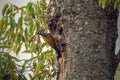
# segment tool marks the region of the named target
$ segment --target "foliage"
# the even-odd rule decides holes
[[[46,24],[45,25],[46,7],[47,7],[46,0],[42,0],[38,1],[36,3],[30,2],[25,6],[19,7],[17,5],[9,4],[8,3],[3,7],[2,14],[3,17],[2,18],[0,21],[0,68],[1,66],[0,73],[0,78],[4,78],[4,76],[6,76],[11,80],[17,80],[18,78],[26,80],[26,78],[24,74],[26,70],[28,70],[32,72],[34,74],[28,74],[31,79],[42,80],[47,79],[51,80],[54,76],[55,78],[55,57],[53,52],[50,48],[50,50],[43,50],[43,48],[46,48],[46,43],[42,41],[42,39],[36,34],[40,28],[45,28]],[[31,56],[31,58],[27,60],[20,60],[16,57],[14,57],[10,55],[12,53],[13,53],[18,55],[23,53],[26,54],[30,54]],[[22,61],[23,65],[19,65],[18,67],[17,63],[21,63]],[[21,48],[25,47],[24,48],[24,49]],[[12,74],[9,73],[12,72]],[[8,56],[5,56],[6,55]],[[2,72],[3,71],[5,72]],[[13,77],[15,78],[12,78]]]
[[[17,64],[16,66],[15,61],[19,61],[19,60],[12,56],[6,53],[2,54],[1,52],[0,54],[0,78],[4,80],[8,80],[10,78],[10,80],[17,80],[18,79],[18,75],[16,74],[17,72]],[[14,59],[14,60],[13,61],[13,59]],[[10,77],[10,76],[11,76],[12,77]]]
[[[110,4],[114,4],[114,10],[118,8],[118,9],[120,13],[120,0],[98,0],[99,5],[102,6],[103,9]]]

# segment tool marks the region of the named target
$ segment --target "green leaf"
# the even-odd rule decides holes
[[[49,59],[52,55],[53,57],[53,50],[48,50],[41,53],[42,55],[43,53],[48,60],[47,56],[49,56]]]
[[[117,0],[118,4],[120,1],[120,0]]]
[[[22,13],[20,14],[25,14],[26,12],[26,6],[23,6],[18,9],[20,9]]]
[[[20,61],[22,61],[16,57],[15,57],[11,55],[10,55],[12,59],[19,62]]]
[[[40,0],[41,3],[46,3],[46,0]]]
[[[14,69],[15,67],[15,62],[11,60],[9,66],[9,68]]]
[[[44,48],[46,45],[46,43],[42,43],[41,46],[41,48]]]
[[[23,16],[21,15],[18,20],[18,23],[21,27],[23,23]]]
[[[117,71],[120,71],[120,66],[118,66]]]
[[[28,35],[29,33],[27,28],[25,28],[25,39],[29,40],[28,39]]]
[[[29,74],[30,80],[33,80],[32,76],[29,72],[28,76]]]
[[[106,6],[106,0],[102,0],[102,8],[104,9]]]
[[[35,18],[35,13],[34,8],[31,8],[30,11],[32,18]]]
[[[18,38],[18,42],[20,42],[22,39],[22,34],[20,33],[18,33],[18,37],[16,38]]]
[[[27,6],[31,16],[33,17],[31,18],[35,18],[35,11],[33,7],[33,3],[29,2]]]
[[[37,48],[37,44],[36,44],[33,42],[32,41],[30,48],[33,52],[37,52],[38,51]]]
[[[0,38],[2,36],[4,32],[1,30],[0,31]]]
[[[30,1],[27,5],[27,6],[29,10],[32,6],[32,3]]]
[[[25,49],[28,50],[29,44],[29,42],[25,42]]]
[[[0,21],[0,29],[4,32],[5,32],[9,24],[8,20],[8,16],[4,16]]]
[[[115,11],[118,5],[117,1],[115,1],[114,4],[114,9]]]
[[[32,53],[33,52],[30,48],[28,51],[28,49],[22,52],[25,53]]]
[[[37,64],[35,73],[37,74],[35,75],[38,75],[40,70],[42,67],[42,61],[39,61]]]
[[[120,14],[120,2],[118,5],[118,10]]]
[[[17,47],[16,54],[18,54],[19,53],[21,48],[21,44],[20,43]]]
[[[24,61],[23,65],[22,66],[22,67],[21,73],[22,75],[25,70],[25,68],[27,61]]]
[[[103,0],[98,0],[99,5],[101,5],[102,1]]]
[[[44,13],[44,9],[45,11],[47,7],[46,6],[46,0],[40,0],[41,8],[43,13]]]
[[[2,10],[2,16],[4,16],[6,11],[7,10],[9,6],[8,4],[9,3],[5,4]]]
[[[0,48],[12,48],[12,45],[0,45]]]
[[[10,18],[10,25],[12,30],[14,30],[16,26],[15,20],[13,16],[8,17]]]
[[[40,23],[38,21],[36,24],[37,28],[37,33],[40,29]]]
[[[18,42],[22,42],[20,41],[25,42],[25,39],[22,33],[18,33],[17,38]]]
[[[13,5],[15,13],[18,13],[19,9],[18,6],[14,5]]]
[[[25,38],[22,34],[22,41],[25,42]]]
[[[29,29],[29,33],[32,34],[34,27],[34,26],[35,25],[31,24]]]
[[[9,5],[11,6],[7,9],[6,14],[7,15],[12,15],[12,5]]]
[[[27,80],[26,76],[24,75],[22,75],[23,79],[23,80]]]
[[[39,58],[39,62],[40,61],[44,60],[44,54],[41,54]]]
[[[17,42],[18,36],[17,32],[15,35],[14,33],[13,41],[16,42]]]

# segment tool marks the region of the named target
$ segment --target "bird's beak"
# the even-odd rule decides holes
[[[42,29],[38,31],[37,34],[39,35],[43,35],[45,33],[45,29]]]
[[[40,35],[40,31],[38,31],[37,34]]]

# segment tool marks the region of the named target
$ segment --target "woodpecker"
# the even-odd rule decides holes
[[[45,41],[45,42],[49,44],[50,47],[51,45],[51,49],[52,48],[56,51],[57,55],[57,59],[59,59],[61,56],[60,50],[58,48],[56,44],[55,40],[51,34],[49,33],[45,33],[45,31],[46,30],[42,29],[37,33],[42,36]]]

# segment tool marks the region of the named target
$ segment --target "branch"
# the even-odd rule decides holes
[[[120,62],[120,48],[117,55],[117,61]]]

